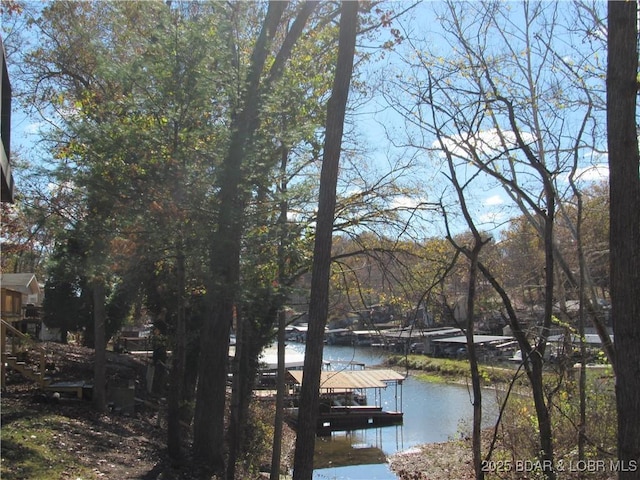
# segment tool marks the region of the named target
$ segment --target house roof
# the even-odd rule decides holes
[[[509,336],[485,335],[473,335],[474,344],[481,344],[495,342],[504,342],[509,341],[514,338]],[[434,339],[433,342],[444,343],[453,343],[466,344],[467,340],[466,336],[454,336],[456,337],[451,337]]]
[[[390,330],[381,332],[385,337],[394,338],[405,338],[426,337],[448,335],[456,334],[462,331],[460,328],[441,328],[443,329],[431,330],[408,329],[400,330]]]
[[[404,375],[389,369],[373,369],[375,370],[335,371],[321,371],[320,390],[324,392],[335,390],[347,390],[377,388],[387,388],[387,382],[400,382],[405,379]],[[287,371],[297,384],[302,384],[303,376],[303,371],[298,370],[296,371]]]
[[[595,345],[601,345],[602,341],[599,335],[595,334],[584,334],[584,340],[586,344]],[[548,337],[548,342],[563,342],[566,336],[562,335],[553,335]],[[571,343],[576,344],[580,344],[580,335],[572,334],[570,338]],[[614,335],[610,333],[609,338],[613,341],[614,339]]]
[[[10,274],[2,273],[0,276],[0,286],[9,290],[17,291],[23,294],[33,294],[40,293],[41,290],[37,280],[35,274],[31,273],[22,273]]]

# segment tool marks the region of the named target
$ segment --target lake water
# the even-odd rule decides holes
[[[387,458],[397,452],[406,451],[426,443],[442,442],[469,432],[472,418],[471,389],[463,385],[424,382],[410,375],[402,384],[402,410],[404,414],[404,425],[347,432],[336,432],[330,437],[319,437],[316,441],[315,469],[313,479],[318,480],[397,480],[396,476],[388,467]],[[347,361],[363,362],[368,366],[381,365],[387,353],[377,348],[332,346],[326,345],[324,349],[324,360],[336,364]],[[485,390],[483,397],[483,412],[485,426],[492,425],[496,418],[497,410],[495,394],[490,390]],[[382,391],[382,405],[384,409],[396,410],[395,390],[392,386]],[[304,351],[304,345],[291,344],[290,347]]]

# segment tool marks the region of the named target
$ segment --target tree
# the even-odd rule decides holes
[[[444,55],[425,43],[414,43],[411,55],[405,56],[410,70],[401,76],[403,82],[390,81],[393,90],[407,92],[406,101],[396,94],[389,102],[404,116],[409,133],[406,143],[429,152],[439,161],[443,150],[456,158],[461,181],[465,185],[482,179],[481,188],[499,186],[533,228],[539,239],[541,264],[540,289],[543,312],[537,319],[536,339],[530,344],[523,331],[517,332],[519,323],[512,298],[493,272],[480,262],[479,267],[485,276],[489,276],[508,307],[512,327],[525,357],[531,355],[529,376],[532,386],[540,435],[540,455],[548,478],[555,478],[551,413],[551,397],[546,395],[542,375],[543,359],[548,333],[553,321],[553,305],[559,290],[555,287],[557,268],[576,292],[580,290],[579,280],[558,247],[557,229],[559,214],[565,223],[569,217],[563,210],[565,203],[573,194],[563,182],[564,175],[586,165],[584,150],[602,151],[600,131],[602,114],[598,94],[602,87],[602,77],[595,73],[593,60],[598,58],[589,40],[583,43],[585,50],[573,47],[585,36],[573,29],[574,23],[562,23],[559,19],[573,9],[563,10],[564,4],[522,3],[520,7],[498,3],[468,4],[448,2],[440,18],[445,37],[451,44],[453,55]],[[609,353],[611,342],[598,314],[596,299],[592,296],[586,307]],[[560,37],[579,41],[557,42]],[[589,274],[580,277],[588,282]],[[596,292],[590,286],[585,292]],[[600,28],[596,22],[591,30]]]
[[[42,99],[44,108],[66,108],[74,114],[60,116],[60,129],[51,133],[59,165],[55,172],[58,182],[77,191],[80,214],[69,225],[84,225],[85,244],[93,261],[103,260],[105,269],[126,277],[138,267],[134,259],[156,264],[157,271],[173,271],[178,286],[187,288],[185,278],[198,278],[202,284],[202,270],[193,267],[203,263],[195,233],[199,210],[187,211],[187,205],[204,205],[206,178],[199,169],[205,157],[209,161],[225,138],[221,127],[227,114],[226,105],[228,83],[223,74],[209,82],[213,65],[227,60],[220,47],[223,42],[222,27],[212,28],[209,21],[214,10],[205,4],[179,4],[172,8],[159,4],[123,4],[81,5],[61,3],[44,9],[34,23],[45,33],[49,42],[25,55],[26,72],[37,79],[38,90],[30,92],[29,99]],[[176,333],[175,360],[170,419],[171,454],[178,456],[178,414],[182,382],[184,329],[187,291],[175,295],[179,308],[165,305],[172,323],[170,331]],[[156,284],[154,268],[141,270],[148,275],[147,283]],[[185,268],[195,269],[198,274],[188,275]],[[144,282],[137,275],[135,290]],[[216,98],[216,106],[212,108],[211,98]],[[107,256],[116,249],[117,256]],[[69,47],[76,51],[69,56]]]
[[[624,468],[617,474],[620,479],[640,478],[640,415],[640,297],[637,292],[640,276],[640,256],[638,250],[640,243],[640,196],[639,159],[636,116],[638,55],[637,42],[637,2],[608,2],[609,21],[607,83],[607,124],[610,177],[610,250],[612,315],[614,325],[616,366],[616,398],[618,417],[618,457]]]
[[[575,164],[581,170],[587,163],[585,147],[596,153],[603,150],[599,134],[602,103],[598,97],[602,84],[601,67],[598,63],[597,46],[592,32],[600,28],[595,9],[590,28],[583,33],[559,21],[566,12],[561,4],[524,4],[518,15],[508,14],[514,7],[493,3],[475,5],[449,4],[447,14],[442,16],[442,26],[459,54],[449,60],[436,51],[428,55],[420,45],[413,47],[419,52],[411,70],[430,69],[434,85],[430,87],[420,80],[404,85],[392,83],[394,89],[406,92],[411,98],[425,100],[403,104],[398,96],[393,99],[393,106],[406,116],[408,129],[422,125],[430,131],[422,106],[429,103],[425,93],[431,88],[443,93],[444,103],[438,101],[437,110],[452,104],[458,111],[458,122],[445,124],[446,110],[439,110],[437,115],[451,146],[469,143],[480,156],[471,163],[489,177],[484,178],[490,187],[501,186],[505,194],[528,220],[542,238],[550,233],[545,228],[545,215],[536,214],[536,208],[548,211],[547,206],[536,205],[538,197],[553,201],[561,213],[567,190],[562,172],[570,173]],[[590,295],[586,308],[610,357],[612,351],[609,336],[602,322],[595,292],[591,285],[585,289]],[[573,289],[577,292],[579,280],[558,248],[555,233],[552,239],[554,261]],[[585,38],[585,50],[572,48],[577,43],[553,41],[560,36]],[[498,43],[490,40],[494,34],[504,40]],[[479,102],[485,105],[481,111],[476,108]],[[584,278],[587,282],[592,278],[588,274]],[[433,146],[423,145],[428,151]],[[564,55],[566,47],[571,54]],[[475,15],[476,6],[481,13]],[[410,144],[418,143],[409,138]]]
[[[294,464],[294,479],[299,480],[312,479],[316,424],[319,401],[320,374],[322,363],[322,347],[328,307],[328,293],[331,262],[331,250],[336,198],[336,189],[346,106],[353,68],[358,20],[358,1],[341,3],[340,31],[336,72],[330,100],[327,105],[327,114],[323,162],[318,203],[318,217],[314,249],[308,331],[305,354],[305,373],[301,390]]]
[[[491,237],[483,237],[476,227],[465,198],[465,189],[459,181],[453,156],[446,148],[444,143],[440,144],[447,156],[447,162],[449,169],[448,177],[455,189],[459,200],[462,213],[472,234],[473,239],[471,246],[461,245],[449,233],[447,238],[457,251],[463,253],[469,261],[466,302],[466,312],[465,331],[467,343],[467,349],[472,380],[473,400],[472,453],[476,480],[483,480],[484,472],[482,460],[481,430],[482,418],[482,395],[478,359],[474,337],[475,333],[476,291],[478,281],[480,254],[483,247],[490,242]],[[445,222],[447,222],[446,213],[445,214]],[[438,140],[442,142],[442,138]]]
[[[91,302],[87,297],[89,293],[86,277],[83,273],[82,252],[78,250],[77,239],[70,238],[65,242],[59,240],[49,261],[48,277],[45,283],[45,294],[43,302],[44,322],[49,328],[60,328],[63,342],[66,342],[68,331],[78,331],[87,327],[92,316],[92,309]]]
[[[103,193],[109,190],[113,185],[103,172],[78,169],[84,175],[74,177],[75,184],[82,193],[80,197],[83,203],[83,242],[85,257],[84,268],[92,286],[94,325],[94,344],[96,351],[93,400],[97,410],[104,410],[106,406],[105,352],[106,344],[105,330],[106,318],[106,283],[109,235],[115,223],[109,224],[112,219],[113,205]],[[61,55],[50,55],[53,50],[40,49],[24,56],[26,67],[24,71],[38,79],[28,97],[32,99],[38,98],[40,106],[48,111],[75,106],[74,101],[83,102],[86,107],[99,105],[97,92],[115,94],[113,90],[100,90],[105,84],[99,86],[94,83],[94,89],[89,88],[98,69],[93,62],[98,49],[90,50],[88,41],[83,52],[84,56],[76,54],[75,62],[66,56],[62,46],[57,52]],[[42,10],[35,23],[49,34],[50,45],[54,44],[58,47],[65,42],[56,43],[56,39],[77,40],[93,33],[97,36],[98,27],[89,21],[91,14],[81,6],[77,9],[68,4],[59,4]],[[96,144],[96,150],[87,149],[85,145],[76,143],[76,151],[60,145],[69,145],[69,139],[58,131],[54,133],[57,144],[57,157],[65,160],[82,158],[89,164],[102,160],[103,153]],[[77,117],[70,115],[57,117],[70,128],[67,132],[72,136],[85,126]],[[72,26],[67,22],[73,13],[88,21],[76,23]],[[104,119],[98,108],[94,108],[92,120],[97,123]],[[60,91],[66,92],[69,97],[59,96]],[[90,185],[98,188],[83,190]],[[79,25],[87,28],[82,32]],[[97,193],[103,187],[103,192]]]
[[[217,174],[217,211],[216,226],[210,248],[210,279],[207,285],[208,302],[210,309],[210,320],[203,325],[198,387],[194,426],[194,452],[197,458],[218,473],[225,472],[224,449],[224,422],[229,336],[239,289],[241,243],[244,227],[242,219],[247,201],[247,159],[257,154],[252,143],[260,124],[260,114],[264,99],[273,83],[279,80],[295,44],[300,36],[309,17],[316,7],[314,2],[306,2],[301,5],[276,54],[272,65],[267,70],[266,61],[269,53],[274,47],[273,42],[287,5],[283,2],[270,2],[259,35],[253,48],[248,72],[244,78],[237,111],[231,115],[230,136],[227,152]]]
[[[43,278],[44,264],[48,255],[52,239],[52,227],[49,216],[42,214],[48,211],[41,202],[42,198],[38,195],[37,191],[26,188],[26,179],[22,180],[14,204],[1,203],[2,221],[1,227],[3,241],[1,267],[3,272],[19,273],[24,272],[32,272]],[[17,176],[16,161],[12,159],[12,168]]]
[[[227,285],[235,296],[236,312],[250,311],[252,300],[259,301],[261,284],[248,282],[241,293],[239,283],[220,280],[238,260],[227,247],[234,234],[239,234],[232,246],[239,249],[242,241],[251,246],[251,235],[239,219],[254,209],[253,201],[263,195],[274,163],[273,114],[279,95],[300,104],[298,118],[314,117],[312,122],[289,121],[297,128],[277,132],[289,149],[298,142],[306,142],[316,159],[319,107],[333,67],[318,63],[319,74],[308,76],[309,58],[332,58],[334,4],[324,5],[305,39],[309,47],[292,56],[293,49],[316,5],[313,1],[291,6],[274,2],[269,27],[273,48],[264,43],[256,48],[255,70],[245,73],[241,59],[252,45],[252,31],[264,9],[264,4],[199,4],[175,2],[169,7],[159,4],[75,4],[62,2],[39,11],[33,23],[45,33],[41,47],[25,54],[25,85],[38,86],[26,96],[44,110],[71,112],[57,117],[59,129],[49,132],[57,159],[56,180],[61,187],[66,184],[77,192],[78,215],[64,227],[70,230],[81,224],[90,241],[86,244],[87,268],[102,282],[166,288],[170,278],[176,279],[164,304],[147,289],[137,288],[150,310],[170,321],[167,333],[175,335],[174,358],[179,359],[181,331],[190,292],[175,292],[175,285],[186,286],[187,270],[194,269],[196,280],[207,284],[208,303],[221,292],[217,285]],[[199,240],[208,237],[195,231],[197,225],[223,225],[203,255]],[[212,264],[212,279],[207,281],[197,264]],[[170,411],[174,412],[180,384],[173,382]],[[216,420],[224,419],[224,400],[214,408]],[[224,442],[206,442],[204,448],[224,449]],[[247,90],[238,87],[237,78],[249,77]],[[201,375],[199,392],[206,392],[206,376]],[[226,374],[216,388],[225,395]],[[288,88],[278,83],[291,72]],[[211,418],[210,404],[205,402],[204,416]],[[134,273],[136,258],[145,267]],[[222,168],[218,159],[226,156],[228,162]],[[201,77],[216,72],[212,82]],[[226,366],[226,349],[222,349],[222,364]],[[203,422],[196,421],[196,438]],[[229,341],[215,331],[216,340]],[[177,430],[171,413],[171,431]],[[285,69],[288,59],[295,69]],[[249,253],[246,261],[260,256]],[[105,297],[113,285],[105,285]],[[232,418],[241,423],[242,413]],[[205,361],[206,374],[213,371]],[[237,35],[224,35],[237,28]],[[211,254],[224,262],[208,259]],[[103,295],[98,287],[96,300]]]

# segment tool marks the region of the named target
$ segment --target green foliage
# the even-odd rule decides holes
[[[273,434],[273,420],[271,417],[272,412],[264,409],[262,405],[253,405],[250,411],[246,429],[252,433],[243,437],[243,450],[244,454],[242,466],[245,471],[252,475],[258,474],[266,463],[267,465],[271,460],[271,450]]]
[[[404,356],[396,355],[392,355],[387,358],[386,362],[391,365],[419,371],[423,377],[426,371],[429,378],[439,377],[444,379],[465,380],[470,378],[470,368],[467,360],[460,360],[430,357],[423,355],[410,355]],[[507,383],[511,381],[515,372],[513,369],[495,367],[484,365],[479,365],[481,379],[485,385],[493,385],[497,383]]]
[[[88,287],[88,280],[83,268],[84,264],[83,260],[84,252],[78,239],[71,236],[64,241],[60,241],[56,246],[48,268],[48,276],[45,285],[45,294],[43,303],[44,321],[49,328],[60,328],[63,332],[80,330],[88,327],[91,323],[93,314],[91,293]]]
[[[60,328],[65,336],[67,332],[85,331],[85,344],[92,345],[94,327],[93,314],[93,301],[87,259],[87,240],[81,236],[82,232],[67,232],[66,237],[61,237],[48,264],[48,273],[43,304],[45,324],[50,328]],[[111,338],[115,332],[121,328],[129,315],[135,294],[138,291],[125,283],[108,284],[109,297],[106,305],[108,314],[105,329],[107,339]]]
[[[55,117],[56,128],[46,132],[51,154],[51,181],[58,187],[49,206],[36,204],[43,214],[24,218],[61,217],[54,230],[57,241],[47,273],[46,322],[67,329],[92,328],[90,282],[95,277],[107,279],[109,332],[128,319],[133,304],[142,305],[172,335],[181,301],[188,301],[189,353],[197,352],[198,326],[205,318],[202,297],[209,282],[210,245],[219,217],[220,164],[229,149],[233,119],[242,108],[243,82],[265,5],[241,2],[133,2],[53,2],[42,7],[31,24],[41,29],[40,44],[24,54],[22,67],[31,75],[23,84],[34,88],[22,97]],[[295,48],[281,79],[260,92],[260,125],[242,159],[241,184],[243,211],[233,221],[242,223],[239,310],[259,334],[259,342],[270,341],[275,313],[283,306],[294,285],[310,266],[318,167],[328,94],[335,69],[335,3],[323,3]],[[333,314],[340,316],[381,303],[393,306],[401,315],[421,303],[436,310],[444,292],[450,301],[465,290],[463,262],[448,270],[454,253],[446,241],[415,236],[421,241],[398,240],[396,235],[420,223],[414,206],[398,207],[402,200],[421,198],[425,192],[404,177],[415,177],[412,161],[391,163],[391,172],[376,172],[361,155],[345,150],[336,220],[341,236],[334,241]],[[540,302],[544,272],[540,235],[525,216],[512,220],[500,241],[488,244],[481,258],[524,306]],[[431,83],[445,96],[430,100],[443,106],[438,112],[454,116],[475,111],[478,98],[451,97],[454,86],[459,93],[491,90],[462,47],[451,58],[417,56],[420,69],[430,65]],[[585,212],[589,256],[599,286],[607,287],[607,196],[603,186],[587,193]],[[517,88],[520,56],[507,51],[487,51],[485,68],[497,67],[497,90],[515,99],[518,120],[525,131],[535,116]],[[412,357],[392,357],[394,364],[448,378],[468,378],[468,362]],[[451,5],[480,40],[498,31],[496,10],[476,16],[481,4]],[[470,123],[442,122],[465,131],[480,132],[496,129],[505,117],[492,96]],[[555,119],[570,90],[557,88],[563,79],[541,77],[538,106]],[[524,161],[508,140],[505,156],[467,144],[498,172],[520,171]],[[535,135],[563,155],[548,171],[561,172],[573,154],[563,139],[574,139],[568,123],[557,135]],[[485,285],[478,288],[477,310],[482,314],[499,310],[493,294]],[[513,372],[483,367],[481,374],[484,383],[508,382]],[[177,291],[177,253],[186,256],[186,291]],[[419,118],[430,118],[421,99],[409,105]],[[563,252],[576,249],[570,235],[557,235]],[[528,58],[545,51],[543,28]],[[456,34],[456,17],[443,18],[446,34]],[[399,77],[404,92],[409,78],[421,81],[418,73]],[[564,66],[554,60],[552,72],[564,71]],[[545,13],[540,5],[530,5],[537,15]],[[482,49],[498,44],[481,41]],[[433,316],[446,318],[445,308]],[[510,138],[512,125],[502,132]]]

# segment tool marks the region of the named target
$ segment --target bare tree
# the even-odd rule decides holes
[[[473,462],[476,480],[484,480],[484,472],[482,460],[481,430],[482,418],[482,393],[477,352],[474,338],[475,330],[474,325],[475,319],[476,290],[478,279],[480,254],[483,246],[490,241],[490,237],[483,237],[476,227],[475,223],[467,205],[464,188],[458,180],[455,163],[451,154],[445,150],[449,172],[449,179],[455,189],[463,216],[472,234],[473,241],[471,246],[460,245],[451,234],[447,227],[447,238],[457,251],[462,252],[469,261],[466,307],[466,320],[465,331],[467,342],[467,349],[471,375],[473,396],[472,448]]]
[[[537,319],[536,338],[531,343],[521,326],[513,299],[497,276],[480,262],[479,267],[503,298],[514,334],[520,345],[532,388],[540,433],[540,458],[548,478],[555,478],[550,408],[552,403],[545,390],[542,374],[544,352],[553,320],[556,273],[557,266],[575,289],[584,288],[590,295],[584,306],[591,315],[613,364],[611,344],[608,333],[600,322],[592,288],[579,285],[590,280],[587,272],[578,278],[559,248],[555,231],[559,208],[567,198],[564,180],[571,172],[586,165],[584,152],[601,151],[597,108],[600,104],[596,98],[602,79],[584,74],[593,66],[588,60],[590,52],[577,49],[570,43],[557,42],[558,34],[577,35],[572,25],[559,21],[564,13],[568,19],[572,8],[559,4],[532,3],[512,4],[507,8],[498,2],[466,3],[448,2],[439,18],[453,54],[446,55],[422,43],[412,44],[414,55],[405,57],[409,70],[398,83],[390,76],[390,103],[406,120],[408,132],[406,143],[437,155],[444,150],[458,159],[457,168],[464,181],[482,177],[484,186],[501,186],[506,195],[537,231],[544,250],[542,285],[543,314]],[[397,91],[405,91],[407,100],[403,102]],[[519,8],[519,15],[511,15],[513,8]],[[599,31],[596,24],[591,31]]]
[[[610,176],[610,255],[612,312],[614,325],[616,364],[616,397],[618,417],[618,456],[622,468],[617,476],[621,479],[640,479],[640,296],[637,289],[640,282],[640,255],[638,250],[640,243],[640,187],[636,108],[638,86],[637,3],[610,1],[608,5],[609,21],[607,83],[607,123]]]
[[[572,169],[586,167],[589,152],[602,152],[598,120],[602,113],[599,92],[601,78],[592,72],[600,66],[591,63],[592,51],[561,50],[565,43],[553,43],[556,33],[583,37],[589,33],[575,32],[560,21],[563,12],[569,19],[572,9],[560,11],[558,4],[522,4],[519,16],[511,16],[499,3],[463,4],[450,2],[441,17],[444,28],[457,54],[448,59],[436,51],[430,54],[419,43],[413,47],[418,53],[410,63],[412,72],[431,70],[432,78],[439,78],[439,88],[443,103],[439,103],[438,121],[447,122],[447,109],[456,108],[457,123],[447,125],[448,144],[457,146],[460,155],[465,142],[475,149],[477,156],[467,155],[469,162],[488,176],[485,180],[491,187],[499,186],[543,239],[549,234],[555,264],[576,291],[580,288],[580,279],[559,247],[555,233],[550,235],[546,201],[552,201],[566,222],[570,219],[561,208],[566,199],[566,189],[563,183]],[[595,326],[610,360],[614,364],[612,344],[604,323],[588,269],[582,279],[587,283],[585,308]],[[421,107],[427,102],[400,102],[394,94],[393,105],[407,120],[408,127],[432,131]],[[426,88],[418,72],[415,82],[393,83],[393,88],[405,92],[411,99],[422,99]],[[592,18],[591,35],[600,28],[596,10],[588,10]],[[421,137],[414,135],[408,142],[414,146]],[[493,38],[502,38],[502,48],[497,48]],[[478,104],[485,105],[480,111],[473,107]],[[570,232],[575,236],[575,226]]]

